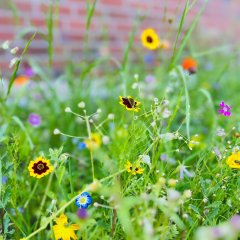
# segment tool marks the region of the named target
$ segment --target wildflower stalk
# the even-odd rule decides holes
[[[36,182],[32,191],[28,199],[24,205],[23,209],[24,208],[25,209],[28,205],[33,196],[34,195],[39,183],[39,181],[36,181]]]
[[[43,226],[36,230],[32,233],[23,239],[26,240],[30,239],[34,236],[40,232],[47,228],[48,224],[49,224],[63,211],[70,205],[74,202],[79,195],[78,193],[76,196],[75,196],[71,199],[57,211],[49,217],[45,224]],[[117,175],[121,174],[123,172],[127,170],[122,170],[120,171],[108,176],[108,177],[103,178],[100,180],[98,181],[101,183],[110,178],[112,178]],[[82,192],[87,191],[87,187],[81,191]]]
[[[47,195],[48,192],[52,182],[54,171],[53,171],[50,176],[48,180],[47,186],[46,187],[43,198],[40,205],[40,209],[39,213],[40,213],[37,221],[36,226],[37,227],[39,223],[42,211],[43,208],[46,201]],[[54,165],[54,170],[57,166],[57,161]]]
[[[84,110],[85,118],[87,129],[89,140],[91,137],[91,130],[89,120],[89,116],[86,115],[86,110]],[[92,171],[92,176],[94,182],[95,177],[94,172],[94,168],[93,155],[92,150],[93,149],[89,148],[90,154],[91,165]]]

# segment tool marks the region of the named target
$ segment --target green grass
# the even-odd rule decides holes
[[[235,214],[239,212],[240,184],[240,174],[238,170],[230,169],[225,161],[234,149],[238,150],[239,140],[234,134],[240,131],[239,122],[238,93],[240,89],[238,75],[239,63],[236,59],[240,56],[234,49],[219,46],[200,48],[191,35],[205,6],[205,2],[180,42],[179,41],[188,14],[197,1],[187,1],[185,6],[170,56],[162,50],[157,50],[164,61],[158,66],[151,66],[143,62],[142,46],[134,45],[134,40],[139,33],[137,22],[129,36],[123,56],[120,61],[111,56],[107,56],[91,61],[69,62],[61,75],[56,79],[52,79],[53,68],[42,68],[40,63],[25,55],[35,35],[30,38],[8,81],[2,80],[1,88],[0,117],[0,239],[54,239],[53,227],[56,219],[62,213],[66,214],[70,223],[79,224],[80,230],[76,232],[78,239],[96,240],[101,239],[144,239],[193,239],[200,226],[214,226],[228,221]],[[29,162],[39,156],[45,156],[54,167],[54,171],[41,179],[30,177],[28,169]],[[21,62],[25,57],[36,74],[33,84],[17,87],[14,83]],[[89,206],[87,220],[79,219],[76,214],[75,198],[83,191],[89,191],[95,204]],[[48,37],[47,35],[49,67],[54,59],[54,47],[53,36],[55,7],[51,5],[47,21]],[[186,75],[181,66],[181,59],[190,54],[198,59],[198,70],[196,75]],[[148,155],[151,161],[140,165],[144,170],[142,174],[133,175],[126,171],[125,164],[129,161],[135,165],[141,155]],[[98,133],[103,143],[96,149],[79,149],[77,142],[87,140],[92,133]],[[129,95],[141,102],[139,112],[128,111],[118,103],[120,97]],[[98,5],[97,1],[86,1],[87,7],[86,38],[87,42],[94,11]],[[34,112],[42,116],[42,124],[36,129],[27,122],[28,115]],[[232,106],[232,117],[221,116],[218,112],[219,104],[223,101]],[[180,169],[184,166],[193,175],[180,178]],[[199,143],[190,148],[189,143],[197,133],[200,137]],[[147,83],[144,79],[150,72],[157,80],[153,83]],[[129,56],[135,49],[140,61],[134,63]],[[227,135],[221,137],[217,136],[216,130],[223,127]],[[233,235],[222,239],[238,239],[237,233]],[[82,100],[85,104],[84,109],[77,106]],[[53,135],[54,129],[58,129],[62,134]],[[220,154],[212,153],[218,149]],[[65,112],[67,106],[72,109]],[[84,54],[87,60],[87,50]],[[1,178],[6,178],[6,184]],[[90,45],[86,42],[86,49]],[[166,116],[168,110],[171,114]]]

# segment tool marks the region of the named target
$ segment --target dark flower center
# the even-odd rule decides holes
[[[132,167],[128,168],[132,171]]]
[[[129,108],[135,108],[137,104],[138,103],[133,100],[135,99],[129,98],[124,98],[123,96],[122,100],[124,105]]]
[[[153,38],[151,36],[147,36],[147,39],[146,39],[148,43],[152,43],[153,42]]]
[[[44,165],[40,163],[40,164],[37,165],[38,170],[40,170],[44,169]]]
[[[32,168],[34,171],[34,173],[41,175],[42,174],[48,171],[46,170],[49,170],[49,166],[48,168],[47,163],[40,161],[39,161],[35,163],[34,164]]]
[[[235,160],[234,162],[239,165],[240,165],[240,160]]]
[[[140,168],[135,168],[135,171],[138,171],[139,169]]]

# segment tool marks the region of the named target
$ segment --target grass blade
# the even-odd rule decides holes
[[[6,100],[9,95],[11,91],[12,86],[17,75],[18,70],[23,57],[28,49],[31,43],[35,37],[36,33],[36,31],[31,37],[27,44],[26,45],[19,59],[16,64],[13,74],[11,76],[8,88],[8,89],[6,98]]]
[[[186,104],[186,133],[189,140],[190,138],[190,106],[189,95],[187,85],[187,81],[186,76],[183,71],[183,69],[179,66],[176,68],[179,76],[182,80],[184,85],[185,92]]]

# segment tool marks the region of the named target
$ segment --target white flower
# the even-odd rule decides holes
[[[170,109],[165,108],[162,114],[162,117],[165,118],[169,118],[171,115],[171,111],[168,110]]]
[[[82,102],[78,103],[78,107],[81,108],[85,108],[85,102],[81,101]]]
[[[70,107],[66,107],[65,110],[65,112],[71,112],[71,108]]]
[[[9,45],[10,43],[8,39],[7,41],[3,42],[1,46],[4,50],[5,50],[9,49]]]
[[[162,139],[166,141],[171,141],[177,138],[175,134],[173,133],[164,133],[166,134],[161,134],[159,135],[160,139]]]
[[[14,55],[15,54],[18,52],[19,48],[17,47],[15,47],[11,49],[10,52],[10,53]]]
[[[220,137],[222,137],[226,135],[225,130],[222,128],[218,128],[216,132],[216,135]]]
[[[109,137],[105,135],[105,136],[102,137],[102,141],[104,145],[107,145],[110,141]]]
[[[55,134],[53,135],[57,135],[61,133],[60,130],[56,128],[56,130],[55,128],[53,133]]]
[[[139,155],[139,158],[142,162],[146,164],[151,168],[151,160],[149,155]]]
[[[108,118],[109,120],[113,120],[114,118],[114,114],[108,114]]]
[[[17,62],[18,60],[19,62],[19,58],[17,57],[14,58],[10,61],[9,68],[12,68]]]

